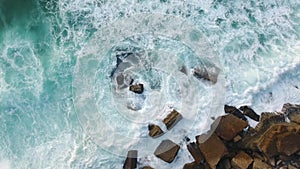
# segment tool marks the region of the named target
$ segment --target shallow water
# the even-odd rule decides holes
[[[185,147],[183,139],[186,135],[193,140],[195,135],[204,132],[211,123],[210,117],[222,115],[223,104],[238,105],[249,104],[258,112],[265,111],[279,111],[285,102],[300,103],[300,2],[296,0],[262,1],[207,1],[191,0],[187,2],[162,0],[158,1],[143,0],[110,2],[105,0],[49,0],[13,1],[0,0],[0,168],[79,168],[121,168],[127,150],[138,148],[140,155],[140,166],[150,165],[156,168],[182,168],[184,163],[193,161]],[[117,63],[114,51],[117,47],[134,48],[139,50],[140,62],[121,71],[131,74],[137,82],[145,83],[145,91],[143,97],[124,90],[116,90],[115,83],[110,76]],[[184,119],[162,137],[154,140],[147,137],[147,126],[148,122],[159,123],[171,107],[175,108],[183,114]],[[169,138],[182,145],[177,158],[172,164],[166,164],[153,156],[153,151],[160,141]],[[190,75],[194,66],[205,67],[217,67],[220,71],[218,82],[214,84],[199,80]],[[128,104],[136,105],[140,110],[132,111],[127,108]],[[187,67],[188,76],[179,71],[183,65]]]

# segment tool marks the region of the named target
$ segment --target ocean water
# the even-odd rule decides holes
[[[118,0],[114,1],[98,0],[0,0],[0,169],[94,169],[121,168],[128,149],[139,149],[139,166],[150,165],[155,168],[178,169],[188,162],[193,161],[185,146],[184,137],[190,137],[193,141],[195,135],[205,132],[211,123],[211,117],[223,114],[223,104],[238,106],[246,104],[252,106],[257,112],[270,111],[280,111],[284,102],[300,103],[300,0],[254,1],[203,0],[175,1],[167,0]],[[184,118],[170,131],[158,139],[150,139],[147,135],[147,125],[152,122],[161,125],[161,121],[172,107],[181,112]],[[181,145],[177,158],[171,165],[156,158],[153,153],[160,141],[168,138]],[[134,94],[125,89],[118,89],[113,77],[114,72],[130,74],[136,83],[143,83],[146,91],[141,95]],[[191,74],[194,67],[219,71],[218,83],[214,84],[196,79]],[[138,53],[134,59],[126,58],[129,62],[115,69],[117,62],[116,55],[121,51]],[[179,71],[183,66],[187,68],[188,76]],[[127,107],[138,109],[133,111]]]

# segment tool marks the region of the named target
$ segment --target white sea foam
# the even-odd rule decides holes
[[[220,99],[218,103],[212,104],[219,97],[225,98],[225,103],[238,106],[245,104],[252,105],[257,112],[280,110],[283,103],[288,102],[299,103],[299,90],[294,85],[299,85],[299,39],[299,8],[299,1],[295,0],[287,1],[267,1],[254,3],[249,1],[233,1],[227,2],[196,0],[161,3],[157,1],[128,1],[62,0],[57,2],[59,11],[48,17],[52,25],[50,29],[53,40],[49,70],[45,74],[55,74],[55,66],[71,61],[74,54],[77,58],[77,70],[75,74],[74,93],[80,93],[80,97],[74,96],[79,120],[83,129],[70,134],[73,130],[71,122],[66,126],[58,125],[53,119],[45,118],[50,125],[44,125],[62,131],[56,133],[57,137],[45,135],[47,141],[33,146],[25,145],[26,150],[23,156],[16,157],[11,151],[9,157],[14,160],[2,162],[5,167],[10,164],[16,168],[121,168],[127,150],[137,148],[141,157],[139,165],[150,165],[155,168],[182,168],[184,163],[193,161],[187,150],[183,138],[187,135],[194,142],[194,136],[205,132],[212,121],[210,117],[222,114],[224,99]],[[107,42],[119,43],[125,38],[136,34],[136,30],[116,32],[124,23],[117,22],[121,19],[142,14],[159,13],[158,17],[167,14],[171,14],[192,24],[195,30],[200,30],[199,38],[205,40],[216,54],[212,62],[217,61],[226,81],[221,81],[212,87],[195,79],[191,81],[189,90],[177,86],[184,86],[187,77],[177,73],[163,75],[162,88],[170,89],[161,92],[145,91],[151,99],[146,99],[144,105],[147,109],[151,111],[151,104],[161,104],[160,108],[154,108],[156,113],[144,111],[136,112],[118,113],[122,104],[126,105],[123,99],[116,98],[117,106],[109,106],[114,96],[112,92],[109,79],[104,83],[95,83],[96,71],[108,72],[115,64],[110,58],[102,65],[97,65],[111,47]],[[1,52],[1,58],[12,64],[15,69],[22,74],[29,68],[33,74],[27,75],[25,79],[27,90],[38,96],[43,92],[43,73],[40,69],[41,63],[30,46],[34,45],[21,39],[7,44]],[[158,139],[150,140],[147,135],[147,122],[159,122],[166,114],[168,106],[172,106],[178,109],[185,117],[173,129]],[[160,160],[153,155],[154,150],[161,140],[168,138],[181,145],[177,158],[171,165]],[[24,60],[28,62],[23,67],[15,64],[13,58],[7,58],[6,50],[13,44],[15,49],[23,48],[29,53]],[[6,70],[0,69],[0,89],[1,97],[12,91],[13,85],[7,83],[3,74]],[[51,107],[61,106],[59,102],[49,107],[51,111],[58,111],[58,114],[64,114],[66,109],[71,117],[72,103],[55,109]],[[173,69],[168,63],[173,62],[170,56],[170,60],[160,61],[155,67],[164,67],[167,72]],[[179,88],[179,92],[186,93],[188,98],[182,104],[178,92],[171,91],[175,88]],[[167,28],[160,36],[170,35],[174,29],[170,25],[159,24]],[[179,27],[178,23],[174,22],[177,32],[190,33],[191,29]],[[201,51],[197,54],[202,57],[210,57],[206,50],[201,47]],[[46,4],[49,9],[55,5],[54,1],[50,1]],[[140,27],[141,33],[147,33],[148,27]],[[5,41],[9,42],[13,34],[9,33]],[[189,47],[195,48],[192,43],[182,43]],[[25,107],[33,113],[36,107]],[[166,55],[169,51],[162,51],[160,55]],[[104,82],[105,76],[101,76],[100,82]],[[158,25],[163,18],[156,19]],[[36,132],[46,132],[36,128]],[[143,78],[139,78],[140,82],[145,82]],[[64,96],[61,92],[57,97]],[[183,62],[189,62],[190,57]],[[172,38],[178,41],[183,39]],[[85,85],[76,85],[77,82]],[[223,90],[225,84],[226,94]],[[99,110],[104,113],[99,115]],[[63,67],[59,71],[63,73]],[[145,88],[150,89],[146,84]],[[99,84],[103,86],[94,86]]]

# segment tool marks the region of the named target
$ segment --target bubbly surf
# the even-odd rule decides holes
[[[211,122],[211,117],[221,115],[223,104],[229,104],[237,106],[245,104],[251,105],[257,112],[266,111],[279,111],[285,102],[300,103],[300,2],[296,0],[284,1],[206,1],[192,0],[188,1],[148,0],[125,1],[87,0],[54,0],[8,1],[2,0],[0,4],[0,157],[0,168],[32,169],[39,168],[121,168],[128,149],[138,148],[141,154],[140,166],[149,165],[155,168],[182,168],[183,164],[192,161],[184,145],[184,136],[192,138],[196,135],[206,131]],[[120,46],[134,46],[140,48],[151,69],[137,67],[129,68],[137,81],[145,84],[145,97],[141,98],[127,91],[117,91],[110,75],[116,64],[114,48]],[[147,124],[151,122],[158,123],[171,106],[182,112],[184,119],[173,129],[157,140],[149,139],[147,135]],[[196,65],[204,65],[208,61],[221,70],[219,80],[214,86],[177,71],[184,64],[189,71]],[[163,138],[169,138],[182,145],[176,161],[171,164],[167,164],[153,156],[154,149]],[[141,106],[137,112],[127,109],[127,102]]]

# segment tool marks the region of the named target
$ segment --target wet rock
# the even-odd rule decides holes
[[[150,137],[155,138],[159,137],[164,134],[164,133],[161,128],[157,125],[153,124],[149,124],[148,126],[149,134]]]
[[[247,169],[248,167],[253,161],[252,157],[250,156],[246,153],[242,151],[240,152],[233,158],[231,162],[232,166],[236,169]]]
[[[137,161],[138,151],[136,150],[130,150],[129,152],[128,150],[127,157],[123,166],[123,169],[133,169],[137,168]]]
[[[205,80],[210,81],[214,84],[217,82],[218,76],[220,70],[218,68],[210,67],[205,68],[201,67],[203,68],[194,68],[193,71],[193,76],[197,77],[196,78]]]
[[[257,142],[257,147],[269,157],[273,157],[277,155],[282,154],[290,155],[299,151],[300,149],[300,125],[298,125],[290,123],[281,123],[279,124],[275,124],[273,125],[261,135],[260,136]]]
[[[218,169],[231,169],[232,167],[229,159],[227,158],[223,159],[221,159],[221,160],[216,167]]]
[[[182,115],[174,109],[175,110],[171,110],[173,111],[169,113],[166,118],[163,119],[163,122],[166,126],[168,130],[169,130],[175,126],[182,118]]]
[[[246,121],[242,120],[231,114],[230,114],[219,117],[212,125],[212,128],[215,128],[215,126],[217,126],[215,132],[218,136],[227,141],[231,140],[249,124]]]
[[[143,93],[144,89],[143,84],[134,84],[136,85],[131,85],[129,88],[129,90],[135,93],[139,94]]]
[[[166,162],[171,163],[175,158],[180,148],[180,146],[170,140],[166,139],[168,140],[163,140],[160,144],[156,149],[154,153],[155,156],[161,159]]]
[[[279,123],[285,122],[285,118],[283,114],[275,113],[269,113],[263,112],[261,115],[261,117],[260,122],[256,125],[255,129],[259,132],[263,132],[268,129],[271,125]]]
[[[259,121],[260,116],[252,109],[250,107],[246,106],[241,106],[239,109],[243,111],[243,114],[256,121]]]
[[[254,158],[253,166],[252,169],[272,169],[272,167],[266,163],[261,160],[262,159]]]
[[[205,169],[205,166],[201,164],[197,164],[196,162],[191,162],[193,163],[188,163],[184,165],[183,169]]]
[[[286,114],[290,121],[300,124],[300,105],[293,104],[287,103],[283,105],[282,111],[285,115]]]
[[[227,153],[227,149],[224,144],[214,132],[213,134],[209,135],[205,134],[197,136],[196,137],[197,143],[201,152],[203,155],[206,161],[212,169],[215,169],[216,167],[216,166],[222,157]]]
[[[186,75],[188,75],[188,74],[186,66],[182,66],[179,70],[181,72]]]
[[[198,146],[196,143],[192,142],[193,143],[189,143],[187,146],[187,148],[190,153],[194,159],[196,164],[200,164],[204,159],[203,155],[202,155]]]
[[[240,110],[233,106],[225,105],[224,108],[225,113],[234,115],[235,116],[241,119],[246,121],[247,120],[246,117],[242,114]]]

